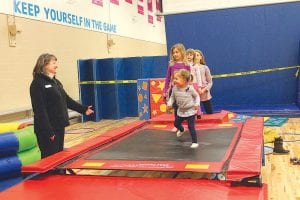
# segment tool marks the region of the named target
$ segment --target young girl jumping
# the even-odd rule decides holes
[[[181,137],[184,132],[184,128],[181,123],[186,119],[188,123],[188,128],[192,139],[192,143],[191,148],[197,148],[199,145],[197,141],[197,137],[195,127],[195,115],[200,104],[200,99],[198,94],[195,90],[193,86],[189,84],[190,78],[190,72],[184,69],[180,69],[179,71],[175,72],[174,78],[173,83],[174,81],[174,86],[170,97],[167,103],[167,106],[169,110],[175,101],[178,107],[177,114],[175,118],[174,126],[178,129],[177,133],[177,137]]]

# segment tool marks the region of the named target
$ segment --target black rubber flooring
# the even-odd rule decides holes
[[[237,131],[237,127],[232,127],[228,128],[212,129],[197,131],[199,147],[196,149],[190,149],[191,139],[189,132],[187,131],[179,138],[176,137],[176,133],[170,131],[158,130],[142,130],[131,135],[121,140],[106,148],[99,151],[87,158],[87,160],[91,159],[96,160],[141,160],[145,161],[147,160],[151,161],[155,160],[172,161],[191,161],[191,160],[199,162],[221,162],[229,146],[233,142],[237,142],[232,140]]]

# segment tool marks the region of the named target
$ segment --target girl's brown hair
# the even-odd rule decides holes
[[[191,75],[189,71],[185,69],[181,69],[177,71],[176,71],[174,75],[177,74],[187,81],[188,83],[190,81]]]
[[[199,62],[201,63],[199,64],[206,65],[206,63],[204,55],[201,50],[195,49],[194,51],[200,54],[202,58]],[[195,56],[194,58],[194,63],[195,61]]]
[[[191,48],[190,48],[186,50],[186,54],[192,54],[194,57],[195,51],[195,50]]]
[[[186,53],[184,45],[182,43],[179,43],[175,44],[171,47],[170,52],[170,59],[169,63],[170,65],[174,65],[175,61],[176,62],[173,57],[173,50],[176,48],[180,53],[183,59],[183,61],[186,65],[187,64],[186,55]]]
[[[51,60],[53,60],[57,61],[57,58],[52,54],[45,53],[45,54],[40,55],[36,62],[35,66],[33,70],[33,77],[34,77],[39,74],[43,74],[45,69],[45,66],[50,63]]]

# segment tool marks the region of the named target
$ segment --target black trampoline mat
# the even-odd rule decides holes
[[[88,160],[121,160],[166,161],[192,161],[190,160],[201,162],[221,162],[234,136],[237,131],[237,127],[232,127],[228,128],[212,129],[197,131],[199,147],[196,149],[190,149],[191,141],[191,136],[187,130],[179,139],[174,132],[162,130],[151,130],[147,129],[139,131],[119,141],[104,149],[102,149],[89,157],[85,158]]]

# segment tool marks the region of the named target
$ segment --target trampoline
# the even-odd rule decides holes
[[[197,134],[199,145],[197,149],[190,149],[191,141],[190,135],[187,131],[182,137],[177,138],[175,133],[167,130],[153,129],[147,129],[147,128],[136,131],[127,136],[93,152],[66,166],[66,168],[89,169],[115,169],[138,170],[152,170],[175,171],[215,172],[220,172],[223,170],[224,164],[228,159],[231,154],[233,148],[236,144],[240,134],[241,126],[235,125],[237,126],[226,128],[218,128],[197,130]]]

